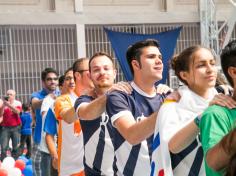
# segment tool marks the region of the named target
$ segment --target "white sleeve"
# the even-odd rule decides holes
[[[133,116],[131,112],[127,110],[123,111],[120,111],[120,112],[116,114],[111,117],[111,120],[113,127],[117,128],[116,127],[114,124],[116,120],[123,116],[132,116],[133,118]]]
[[[160,133],[162,139],[168,142],[180,128],[179,120],[178,115],[176,111],[176,103],[165,103],[167,104],[163,104],[160,109],[158,115],[158,120],[155,122],[157,123],[156,126]]]
[[[75,114],[76,118],[79,118],[83,120],[83,117],[79,117],[78,114],[79,108],[82,106],[80,105],[89,104],[89,102],[82,102],[84,103],[80,103],[77,107],[75,111]]]
[[[41,115],[42,113],[43,112],[49,111],[48,110],[54,102],[54,99],[49,96],[48,96],[44,98],[41,106]]]
[[[154,175],[157,175],[160,171],[164,169],[165,174],[169,176],[173,176],[173,173],[171,165],[171,159],[169,150],[168,145],[169,139],[174,135],[172,134],[176,132],[175,128],[176,120],[176,112],[175,107],[176,103],[172,102],[170,103],[164,103],[161,107],[158,113],[155,127],[154,144],[154,150],[152,154],[152,162],[155,163]]]
[[[40,108],[41,112],[42,115],[42,112],[47,111],[47,103],[46,99],[43,99],[43,101],[41,105],[41,110]]]

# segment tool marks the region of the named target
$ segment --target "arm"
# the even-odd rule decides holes
[[[46,134],[45,138],[48,149],[52,158],[52,163],[54,168],[57,169],[57,165],[58,159],[57,149],[55,145],[54,136],[51,135],[47,133]]]
[[[189,140],[189,130],[192,134],[192,128],[198,130],[194,122],[188,123],[186,129],[182,130],[184,131],[179,130],[183,128],[183,124],[180,123],[178,112],[176,110],[177,103],[176,100],[170,99],[166,99],[162,105],[158,113],[158,119],[156,123],[156,127],[155,131],[156,135],[158,132],[162,141],[162,142],[166,143],[166,147],[173,153],[177,153],[187,146],[189,141],[192,141],[196,138],[192,139],[191,136]],[[192,135],[196,137],[195,133],[190,135],[192,136]],[[183,137],[187,141],[183,142]]]
[[[116,90],[124,92],[128,94],[131,94],[132,90],[132,88],[129,83],[125,82],[120,82],[116,84],[113,84],[106,92],[106,93],[100,96],[94,100],[90,102],[85,102],[81,103],[80,98],[75,102],[75,109],[77,109],[77,113],[78,117],[84,120],[92,120],[98,118],[105,110],[106,106],[107,94],[108,94],[113,91]],[[77,106],[78,108],[78,109],[76,108]],[[92,108],[92,112],[91,110]],[[78,105],[79,104],[81,105]]]
[[[14,106],[7,101],[4,100],[4,105],[9,107],[13,113],[20,115],[21,109],[18,108]]]
[[[144,140],[152,135],[154,131],[157,116],[157,112],[155,112],[148,117],[138,122],[135,121],[131,113],[124,116],[119,117],[114,123],[114,124],[120,133],[130,144],[135,145],[140,143]]]
[[[78,98],[75,104],[75,108],[78,107],[77,112],[78,112],[77,115],[78,117],[84,120],[92,120],[98,117],[105,111],[106,101],[106,95],[103,95],[90,102],[83,102],[79,105],[78,106],[79,100]]]
[[[32,125],[32,127],[35,126],[36,122],[36,118],[34,109],[31,107],[30,111],[32,119],[31,127]]]
[[[173,153],[178,153],[184,149],[190,144],[193,142],[196,137],[199,131],[198,128],[194,122],[195,121],[192,121],[184,125],[180,123],[177,111],[176,110],[177,103],[175,101],[168,99],[166,99],[158,113],[158,124],[156,124],[156,128],[158,129],[161,136],[162,140],[166,142],[170,151]]]
[[[40,109],[43,101],[43,99],[41,100],[35,97],[33,99],[32,97],[31,104],[32,108],[35,109]]]
[[[70,124],[71,123],[72,123],[77,120],[76,114],[73,106],[69,108],[65,108],[61,111],[60,116],[63,120]]]
[[[152,135],[154,131],[156,119],[157,117],[157,112],[155,112],[147,117],[141,116],[141,113],[140,116],[140,120],[135,120],[133,114],[135,110],[134,109],[139,107],[134,103],[134,99],[126,93],[118,91],[117,91],[110,93],[107,97],[106,107],[106,111],[110,119],[111,119],[111,123],[116,127],[118,131],[130,144],[134,145],[138,144],[144,140]]]
[[[220,142],[210,149],[208,151],[206,157],[206,161],[209,166],[210,167],[214,170],[219,171],[223,169],[227,166],[229,162],[231,157],[236,153],[236,129],[235,129],[229,133],[225,136],[223,138]]]
[[[46,133],[45,140],[51,156],[52,158],[52,163],[54,168],[57,169],[58,154],[57,153],[56,143],[54,137],[57,133],[57,122],[54,114],[52,108],[54,107],[50,107],[48,110],[45,118],[45,122],[43,130]]]
[[[54,136],[50,134],[46,133],[46,137],[45,138],[47,146],[49,150],[51,156],[54,157],[58,158],[56,146],[55,145]]]
[[[180,152],[188,146],[195,140],[197,135],[199,134],[199,130],[197,126],[194,121],[191,121],[191,122],[176,133],[170,140],[168,144],[169,150],[173,153],[178,153]]]
[[[77,119],[74,107],[72,106],[72,102],[71,102],[69,97],[67,96],[69,95],[65,95],[63,96],[59,96],[56,100],[54,104],[55,115],[57,119],[62,119],[68,123],[73,123],[76,119],[77,121]]]
[[[173,153],[178,153],[184,149],[193,142],[196,137],[199,133],[199,129],[197,125],[196,125],[194,121],[191,121],[190,123],[180,130],[170,139],[169,144],[169,150]],[[235,103],[236,103],[232,98],[226,95],[222,94],[217,94],[209,104],[210,105],[216,104],[218,105],[225,106],[231,109],[235,107]]]

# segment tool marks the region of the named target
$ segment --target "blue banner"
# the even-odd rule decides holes
[[[173,30],[168,31],[155,34],[134,34],[122,32],[118,32],[112,31],[106,28],[104,28],[105,31],[110,41],[121,68],[127,81],[131,81],[133,78],[132,74],[129,68],[126,58],[126,51],[128,47],[129,46],[139,41],[149,39],[155,39],[159,41],[160,45],[160,50],[162,54],[163,60],[164,69],[163,72],[163,79],[159,82],[162,83],[166,83],[168,72],[169,67],[168,64],[168,60],[173,56],[175,47],[176,47],[177,39],[179,35],[182,28],[183,27],[180,27]]]

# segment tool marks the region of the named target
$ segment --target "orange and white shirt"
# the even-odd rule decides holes
[[[69,124],[64,121],[60,116],[61,111],[65,108],[69,108],[73,107],[75,100],[78,98],[76,94],[72,93],[74,94],[68,94],[59,96],[56,100],[54,105],[56,118],[59,120],[58,137],[58,170],[59,176],[84,176],[84,166],[83,162],[84,154],[83,140],[83,136],[80,124],[80,121],[78,120],[73,123]]]

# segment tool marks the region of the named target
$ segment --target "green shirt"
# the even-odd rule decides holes
[[[217,172],[208,167],[207,163],[206,162],[206,154],[208,150],[214,146],[227,134],[235,127],[236,113],[236,109],[228,109],[228,108],[215,105],[213,105],[206,109],[202,116],[202,118],[200,124],[200,132],[202,145],[204,153],[205,167],[207,176],[220,176],[224,175],[224,171]]]

